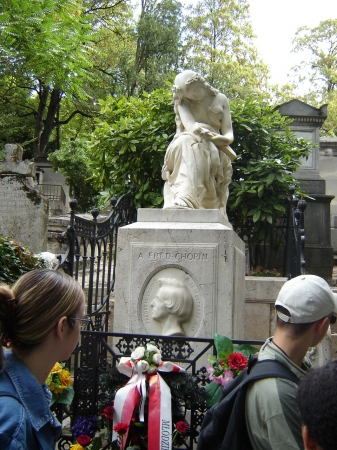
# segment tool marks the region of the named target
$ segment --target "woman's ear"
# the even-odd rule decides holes
[[[67,328],[68,320],[66,316],[62,316],[57,323],[55,328],[56,334],[59,339],[63,339],[65,332]]]

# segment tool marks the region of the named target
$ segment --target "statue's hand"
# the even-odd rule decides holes
[[[200,123],[196,122],[193,129],[193,133],[207,140],[213,140],[214,137],[218,136],[217,134],[211,131],[206,128],[202,127]]]

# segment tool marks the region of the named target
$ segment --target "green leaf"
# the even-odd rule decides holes
[[[261,213],[261,211],[258,211],[254,213],[253,217],[253,221],[254,223],[258,221],[260,217]]]
[[[228,354],[232,353],[233,349],[233,344],[231,340],[227,337],[219,334],[215,334],[214,339],[214,344],[216,348],[218,354],[221,352]]]
[[[236,351],[241,353],[245,355],[248,358],[248,360],[250,355],[258,353],[259,350],[253,346],[249,344],[240,344],[234,346],[234,350],[236,353]]]
[[[216,383],[212,381],[212,382],[207,385],[205,389],[206,395],[206,404],[208,408],[209,408],[216,404],[219,400],[222,388],[222,385]]]
[[[99,435],[99,437],[96,437],[92,440],[91,445],[91,450],[100,450],[102,447],[102,439]]]

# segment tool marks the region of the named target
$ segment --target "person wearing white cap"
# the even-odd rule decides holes
[[[324,279],[314,275],[301,275],[286,282],[280,291],[275,303],[277,322],[274,336],[268,339],[259,352],[259,360],[274,359],[279,361],[292,371],[300,380],[311,367],[310,360],[305,356],[309,348],[318,345],[325,335],[330,323],[335,323],[337,310],[337,295],[333,293]],[[304,448],[301,431],[301,422],[296,403],[296,393],[297,385],[292,381],[280,378],[267,378],[258,381],[249,386],[246,399],[246,420],[249,437],[254,450],[287,450],[291,449],[300,450]]]

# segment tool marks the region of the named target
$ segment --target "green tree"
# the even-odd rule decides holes
[[[333,136],[337,135],[337,119],[334,113],[337,108],[337,99],[336,95],[337,81],[337,19],[330,19],[320,22],[317,27],[310,28],[306,26],[299,28],[293,41],[294,46],[293,51],[304,55],[304,59],[297,65],[293,69],[298,84],[309,83],[308,91],[306,95],[302,95],[301,99],[315,106],[319,106],[323,103],[329,103],[328,114],[328,120],[323,124],[322,133]]]
[[[233,163],[233,175],[228,202],[228,216],[239,236],[247,242],[250,250],[251,267],[255,267],[260,261],[255,257],[254,250],[258,249],[258,244],[267,241],[270,246],[269,259],[262,262],[265,267],[271,267],[271,259],[284,243],[281,238],[277,238],[275,234],[275,227],[288,210],[289,200],[289,189],[292,185],[298,187],[298,183],[291,174],[299,167],[299,158],[308,155],[310,143],[295,136],[288,127],[291,122],[289,118],[282,116],[270,106],[263,104],[259,99],[248,99],[231,102],[232,119],[235,139],[232,145],[236,152],[238,157]]]
[[[263,91],[267,94],[268,69],[258,57],[257,51],[253,43],[253,33],[249,18],[249,7],[248,0],[201,0],[189,8],[189,13],[186,18],[186,58],[185,65],[204,76],[210,84],[224,92],[230,98],[246,98]]]
[[[165,81],[172,78],[172,74],[179,66],[181,41],[182,19],[182,4],[177,0],[141,0],[141,11],[137,25],[137,40],[133,71],[133,77],[129,93],[130,95],[141,94],[143,91],[150,92],[156,88],[165,87]]]
[[[109,192],[117,197],[127,191],[130,184],[135,184],[137,188],[136,201],[138,206],[149,207],[158,207],[163,203],[162,190],[163,182],[161,178],[161,168],[168,143],[173,137],[175,130],[175,125],[171,91],[162,89],[149,94],[145,93],[141,98],[131,97],[108,97],[106,101],[101,101],[101,116],[97,121],[97,125],[93,134],[93,144],[91,152],[91,167],[94,185],[98,189]]]
[[[98,205],[98,192],[93,185],[91,179],[92,173],[89,166],[90,162],[91,143],[82,137],[70,140],[63,143],[62,148],[57,150],[49,155],[48,159],[52,164],[52,170],[56,172],[61,171],[66,178],[66,182],[70,185],[71,194],[77,201],[76,212],[88,212],[94,207]]]
[[[336,89],[337,85],[337,19],[330,19],[325,21],[320,22],[319,26],[312,28],[305,26],[301,27],[297,32],[293,41],[294,47],[293,52],[305,52],[309,57],[304,60],[293,69],[300,75],[300,81],[309,80],[311,85],[310,90],[321,96],[320,101],[324,100],[328,94]]]
[[[34,97],[37,101],[33,104],[29,101],[22,103],[20,110],[21,116],[30,115],[34,116],[35,128],[33,134],[34,142],[33,146],[35,155],[45,153],[53,131],[59,124],[66,123],[77,113],[88,114],[75,108],[69,117],[63,120],[58,119],[59,104],[66,95],[81,99],[85,98],[85,93],[82,88],[83,80],[88,77],[88,68],[92,65],[87,57],[87,49],[90,44],[91,34],[91,29],[83,15],[82,0],[42,0],[38,2],[8,0],[4,5],[0,15],[0,26],[2,41],[0,52],[1,75],[0,82],[0,90],[5,93],[1,100],[2,106],[13,102],[12,94],[16,91],[24,90],[29,98]]]

